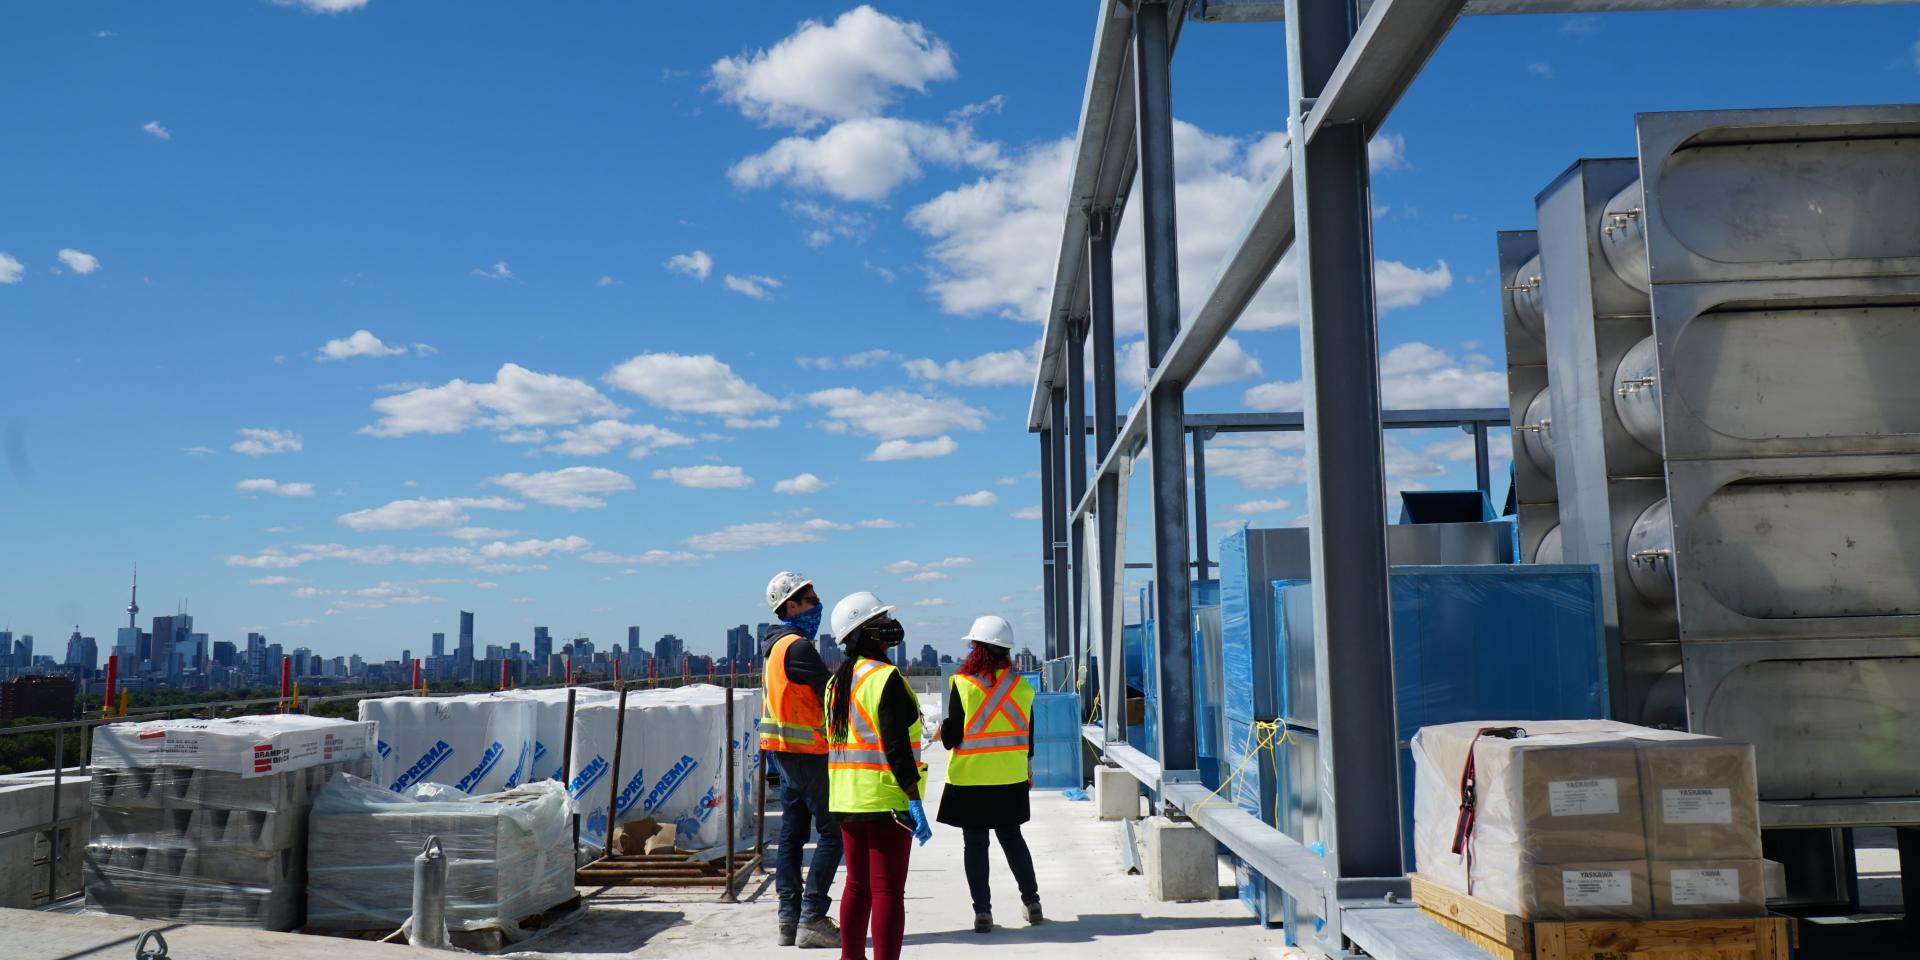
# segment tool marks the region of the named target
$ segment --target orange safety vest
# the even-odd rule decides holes
[[[790,634],[773,644],[765,663],[762,718],[759,727],[761,749],[766,751],[818,755],[826,755],[828,747],[824,732],[825,719],[820,696],[810,685],[792,682],[786,674],[786,657],[791,646],[800,639],[799,634]]]

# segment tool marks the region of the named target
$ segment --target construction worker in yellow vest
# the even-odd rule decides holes
[[[940,737],[950,755],[938,821],[963,830],[965,871],[975,912],[974,931],[984,933],[993,930],[989,883],[989,833],[996,835],[1018,887],[1028,925],[1044,922],[1032,857],[1020,829],[1030,818],[1033,686],[1012,666],[1013,631],[1005,619],[991,615],[978,618],[964,638],[971,646],[968,656],[950,679],[946,714]]]
[[[777,769],[781,778],[781,822],[775,861],[775,883],[778,896],[778,943],[806,948],[839,948],[839,929],[827,915],[831,902],[830,889],[842,858],[842,835],[829,807],[827,752],[822,696],[830,674],[814,645],[823,610],[811,580],[797,573],[782,570],[767,585],[766,602],[780,622],[763,627],[759,645],[763,668],[763,715],[759,727],[761,751]],[[805,844],[816,829],[819,838],[803,884],[801,870]]]
[[[828,684],[826,699],[830,807],[841,826],[847,858],[847,875],[840,912],[842,958],[865,958],[870,923],[873,942],[872,960],[898,960],[904,931],[904,891],[913,839],[925,844],[932,835],[921,801],[926,787],[926,768],[920,757],[922,734],[920,702],[902,675],[885,657],[906,637],[904,627],[891,616],[895,608],[883,604],[872,593],[850,594],[835,606],[831,622],[847,656]]]

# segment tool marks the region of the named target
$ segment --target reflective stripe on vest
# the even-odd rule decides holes
[[[788,651],[801,638],[796,634],[789,634],[774,644],[766,658],[764,678],[763,715],[758,727],[761,750],[780,752],[818,755],[828,753],[824,732],[824,715],[819,696],[810,686],[792,682],[785,671]]]
[[[906,809],[907,797],[888,764],[882,739],[875,724],[884,690],[895,668],[880,661],[864,660],[855,666],[848,712],[848,726],[845,738],[831,741],[828,753],[830,811],[842,813],[886,812]],[[909,737],[919,774],[918,795],[925,796],[926,768],[920,760],[921,724],[917,717],[909,727]],[[829,688],[828,707],[832,707],[833,691]]]
[[[1031,738],[1030,714],[1034,693],[1030,684],[1014,670],[1007,669],[989,683],[979,677],[957,673],[950,682],[960,699],[967,718],[961,743],[953,749],[947,775],[948,783],[962,786],[1015,784],[1029,780],[1027,755]]]

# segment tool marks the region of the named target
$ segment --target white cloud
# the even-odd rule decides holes
[[[602,380],[609,386],[638,395],[652,405],[675,412],[746,418],[766,411],[784,409],[789,405],[763,392],[734,373],[729,366],[710,355],[690,355],[656,353],[637,355],[613,368]]]
[[[971,557],[953,556],[934,561],[920,562],[905,560],[896,561],[885,566],[883,571],[894,574],[907,574],[931,570],[940,570],[970,567],[974,562]]]
[[[723,277],[723,284],[730,290],[758,300],[772,300],[772,290],[780,288],[783,284],[775,278],[757,275],[739,276],[728,274]]]
[[[518,530],[471,526],[462,526],[449,530],[442,531],[443,535],[469,543],[485,540],[499,540],[517,535]]]
[[[81,275],[91,274],[99,268],[99,260],[95,256],[70,248],[62,248],[57,253],[57,257],[71,272]]]
[[[184,448],[182,452],[190,456],[203,456],[215,453],[214,449],[201,445],[197,445],[189,448]]]
[[[1390,348],[1381,359],[1380,370],[1383,409],[1415,409],[1443,407],[1501,406],[1505,403],[1507,386],[1504,373],[1493,368],[1490,359],[1470,354],[1459,357],[1424,343],[1410,342]],[[1275,381],[1248,389],[1242,399],[1249,408],[1261,410],[1302,410],[1305,398],[1299,381]]]
[[[545,430],[537,429],[513,430],[502,431],[496,438],[504,443],[521,444],[533,444],[544,443],[548,438],[548,434]]]
[[[644,565],[676,565],[697,562],[711,557],[689,552],[651,549],[639,554],[624,555],[601,551],[591,552],[583,555],[582,560],[595,564]]]
[[[1262,372],[1259,360],[1245,350],[1235,338],[1229,336],[1224,338],[1187,388],[1196,390],[1245,380],[1260,376]],[[1146,340],[1131,341],[1123,347],[1117,373],[1137,390],[1146,382],[1148,353]]]
[[[995,506],[998,502],[998,495],[990,491],[982,490],[977,492],[956,497],[951,503],[958,506],[982,508]]]
[[[596,456],[604,454],[624,444],[630,444],[629,457],[639,459],[658,449],[693,444],[693,439],[667,429],[648,424],[631,424],[615,420],[600,420],[591,423],[560,431],[557,443],[543,448],[549,452],[578,456]]]
[[[702,552],[733,552],[822,541],[826,532],[849,530],[849,525],[818,518],[803,521],[775,521],[735,524],[714,532],[690,537],[684,543]]]
[[[314,495],[315,489],[311,483],[291,482],[282,482],[264,478],[241,480],[234,485],[237,491],[247,493],[265,493],[291,497],[308,497]]]
[[[809,19],[772,47],[717,61],[711,67],[711,84],[723,101],[737,106],[747,118],[803,129],[828,121],[876,115],[892,102],[900,88],[925,93],[927,83],[956,77],[951,50],[917,23],[895,19],[863,4],[841,15],[830,25]]]
[[[1072,159],[1072,140],[1064,138],[1031,146],[972,183],[944,192],[909,211],[908,224],[933,240],[931,293],[946,312],[957,314],[994,313],[1030,323],[1043,323],[1049,310],[1060,226],[1060,199],[1067,189]],[[1286,138],[1278,133],[1242,139],[1212,135],[1191,124],[1175,122],[1177,220],[1180,224],[1179,271],[1184,320],[1199,308],[1204,295],[1263,194],[1266,181],[1286,158]],[[1141,334],[1144,314],[1140,216],[1125,216],[1115,248],[1115,305],[1120,335]],[[1377,298],[1382,311],[1409,306],[1446,289],[1452,281],[1443,263],[1427,270],[1383,260],[1376,267]],[[1290,326],[1297,318],[1297,273],[1292,256],[1283,259],[1237,325],[1241,331]],[[1376,141],[1375,163],[1404,164],[1404,142],[1390,136]]]
[[[1019,509],[1010,515],[1015,519],[1026,521],[1036,521],[1042,519],[1043,515],[1042,507],[1034,506]]]
[[[823,356],[808,357],[804,356],[795,358],[795,362],[804,368],[822,370],[847,369],[859,369],[873,366],[880,363],[903,359],[900,355],[889,350],[876,348],[843,357]]]
[[[724,425],[731,429],[749,430],[754,429],[777,429],[781,423],[781,419],[778,415],[760,418],[728,417],[723,420]]]
[[[497,261],[489,268],[476,268],[470,272],[474,276],[496,280],[513,279],[515,275],[509,268],[506,261]]]
[[[164,141],[171,141],[171,132],[156,120],[150,121],[141,126],[141,130],[150,135]]]
[[[916,607],[945,607],[951,605],[950,601],[943,598],[930,598],[914,601],[912,605]]]
[[[1540,78],[1550,80],[1555,78],[1556,74],[1552,66],[1545,62],[1532,62],[1527,65],[1527,73]]]
[[[809,247],[825,247],[840,238],[859,242],[864,241],[873,231],[873,220],[864,214],[848,213],[833,205],[804,200],[783,203],[783,209],[812,222],[805,235]],[[875,269],[871,263],[866,263],[868,269]]]
[[[301,438],[290,431],[256,428],[244,428],[238,431],[244,438],[230,445],[232,452],[253,456],[298,452],[304,447]]]
[[[1021,482],[1021,478],[1016,476],[1004,476],[995,480],[995,486],[1016,486]]]
[[[336,14],[354,11],[365,6],[370,0],[271,0],[278,6],[297,6],[313,13]]]
[[[911,575],[904,579],[909,583],[925,583],[946,581],[951,577],[944,572],[934,571],[927,571]]]
[[[329,340],[320,350],[319,360],[339,360],[356,357],[383,357],[407,354],[407,347],[386,344],[368,330],[361,328],[346,338]]]
[[[600,287],[609,287],[623,283],[609,275],[603,275],[596,281],[595,286]]]
[[[1209,476],[1225,476],[1250,489],[1274,489],[1303,483],[1306,478],[1306,461],[1301,451],[1304,445],[1303,435],[1297,432],[1287,433],[1271,433],[1223,434],[1208,443],[1207,464]]]
[[[957,452],[958,444],[950,437],[944,435],[932,440],[914,441],[898,439],[884,441],[876,446],[865,459],[871,462],[937,458]]]
[[[271,546],[254,555],[231,555],[226,558],[227,565],[260,569],[291,569],[319,560],[341,560],[367,565],[409,564],[470,566],[483,572],[515,572],[542,567],[498,562],[515,559],[541,558],[554,554],[576,553],[591,547],[591,542],[577,535],[547,540],[496,541],[477,546],[441,546],[418,548],[400,548],[389,545],[349,546],[338,544],[309,544],[296,546],[291,552]]]
[[[776,481],[772,491],[777,494],[811,494],[821,492],[832,484],[811,473],[804,472],[793,477]]]
[[[24,274],[24,266],[20,261],[8,253],[0,252],[0,284],[14,284],[20,282]]]
[[[824,409],[829,431],[851,431],[884,440],[941,434],[960,429],[977,431],[984,429],[987,412],[956,400],[928,394],[919,394],[892,388],[868,392],[853,387],[840,387],[814,392],[805,396],[806,403]]]
[[[479,509],[513,511],[523,509],[522,503],[502,497],[432,499],[423,497],[391,501],[383,506],[351,512],[337,517],[338,522],[354,530],[390,530],[429,527],[456,527],[470,520],[468,509]]]
[[[921,177],[925,165],[998,168],[1002,163],[998,144],[976,138],[967,126],[945,126],[891,117],[868,117],[843,121],[815,137],[797,135],[782,139],[763,152],[740,160],[727,171],[734,185],[744,188],[761,188],[783,183],[802,189],[826,193],[843,200],[876,203],[883,201],[901,184]]]
[[[1404,135],[1382,133],[1376,135],[1369,144],[1369,161],[1370,171],[1376,173],[1408,169]]]
[[[856,525],[864,529],[898,529],[909,525],[894,520],[883,518],[872,518],[858,521]]]
[[[1283,511],[1289,509],[1292,505],[1290,501],[1283,499],[1266,499],[1246,501],[1234,504],[1231,509],[1236,513],[1243,515],[1253,515]]]
[[[274,586],[298,584],[304,581],[283,575],[271,575],[258,578],[247,581],[252,585]]]
[[[1913,56],[1913,66],[1916,71],[1920,71],[1920,40],[1916,40],[1912,48]]]
[[[696,249],[689,253],[673,255],[665,263],[665,268],[672,272],[695,277],[703,281],[710,276],[713,266],[713,258],[705,251]]]
[[[737,489],[751,486],[754,482],[739,466],[706,464],[653,470],[652,477],[658,480],[666,480],[683,487],[698,489]]]
[[[940,362],[925,358],[905,361],[902,366],[911,377],[924,380],[970,386],[994,386],[1027,383],[1034,379],[1035,361],[1031,351],[1017,349],[987,353],[971,358]]]
[[[633,481],[624,474],[601,467],[573,466],[554,471],[529,474],[516,472],[490,477],[488,482],[514,491],[531,500],[548,505],[571,508],[595,508],[607,506],[601,495],[634,489]]]
[[[373,436],[396,437],[417,433],[441,434],[458,432],[477,426],[498,430],[571,424],[588,417],[619,417],[627,413],[588,384],[565,376],[536,373],[511,362],[501,366],[492,383],[471,383],[456,379],[438,387],[424,387],[374,400],[371,407],[382,416],[379,422],[359,431]]]

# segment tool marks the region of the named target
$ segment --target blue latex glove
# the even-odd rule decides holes
[[[913,835],[919,845],[924,846],[931,838],[932,832],[921,800],[909,800],[909,812],[914,822]]]

